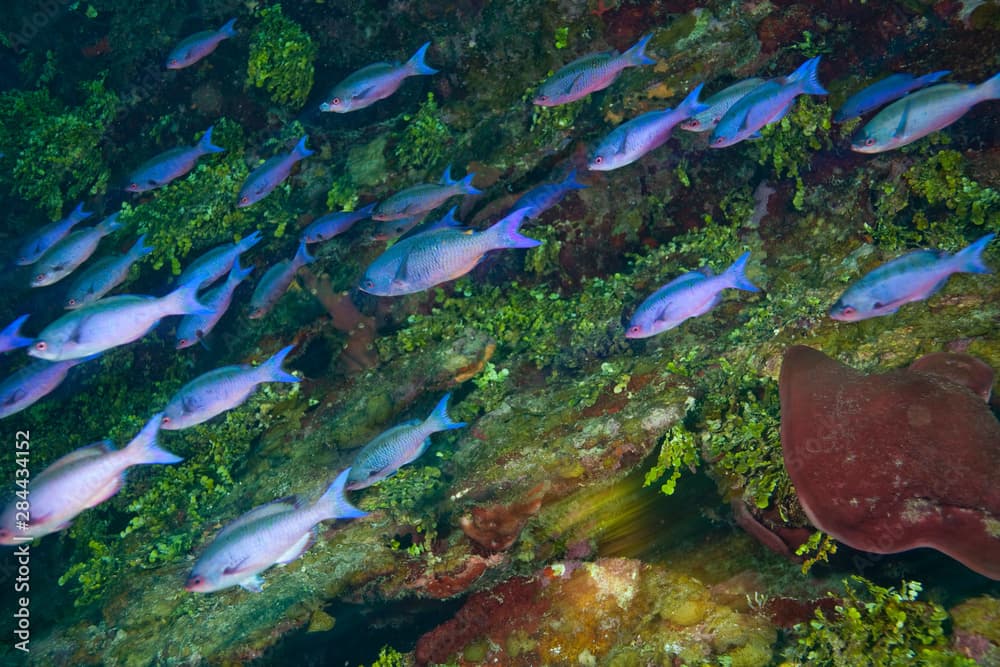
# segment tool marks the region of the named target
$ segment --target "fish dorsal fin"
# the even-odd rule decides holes
[[[898,125],[894,131],[893,136],[896,138],[902,137],[905,133],[906,125],[911,104],[911,100],[908,99],[904,105],[903,111],[902,111]]]
[[[664,287],[672,287],[684,284],[690,282],[704,279],[712,275],[710,269],[705,268],[695,271],[691,271],[681,275],[665,285]],[[708,274],[704,272],[708,270]]]
[[[59,470],[64,468],[69,465],[80,461],[104,455],[116,450],[110,440],[104,440],[78,449],[69,453],[56,461],[33,479],[37,482]]]
[[[238,529],[248,524],[266,517],[288,512],[292,511],[299,506],[296,496],[289,496],[265,504],[257,507],[234,520],[223,528],[219,533],[215,539],[218,540]]]

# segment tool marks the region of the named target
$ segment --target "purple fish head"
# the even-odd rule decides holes
[[[630,321],[626,329],[625,337],[631,339],[636,339],[649,337],[656,334],[656,332],[650,330],[646,323],[642,321],[642,318],[637,315]]]
[[[854,136],[851,141],[851,149],[856,152],[870,154],[891,150],[902,143],[903,136],[897,136],[886,127],[882,128],[874,127],[870,124],[861,128]]]
[[[54,342],[50,344],[47,340],[39,339],[32,344],[28,350],[28,355],[36,358],[53,361],[58,359],[62,347]]]
[[[842,297],[832,306],[829,312],[830,318],[838,321],[851,322],[859,321],[866,318],[866,315],[856,306],[845,303]]]

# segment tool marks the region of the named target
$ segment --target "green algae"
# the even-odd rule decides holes
[[[265,89],[273,102],[296,109],[300,108],[306,101],[313,85],[314,71],[314,62],[318,54],[317,47],[308,33],[296,22],[283,15],[281,5],[277,4],[259,10],[257,14],[260,21],[251,38],[246,85]]]
[[[796,644],[786,650],[786,657],[810,664],[844,667],[883,666],[892,667],[916,664],[971,667],[977,663],[949,649],[945,625],[949,615],[939,604],[917,600],[922,588],[920,582],[904,581],[899,589],[880,586],[859,576],[852,576],[850,581],[844,581],[844,593],[835,609],[836,615],[829,618],[818,608],[812,622],[796,626]]]
[[[433,94],[429,92],[426,99],[414,115],[404,114],[403,119],[407,124],[400,137],[399,142],[393,152],[402,169],[418,169],[432,171],[441,163],[449,152],[454,140],[450,129],[444,120],[440,109]]]
[[[53,221],[83,197],[100,193],[106,189],[110,174],[101,146],[103,135],[119,111],[120,105],[117,95],[106,88],[103,77],[79,84],[81,104],[71,107],[56,98],[45,88],[34,90],[11,90],[0,93],[0,143],[11,166],[0,171],[0,181],[13,194],[36,203]]]

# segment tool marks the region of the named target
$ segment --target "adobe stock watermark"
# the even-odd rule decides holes
[[[53,21],[63,13],[74,0],[42,0],[37,6],[35,11],[22,20],[19,30],[7,35],[13,49],[20,54],[34,38],[49,27]]]
[[[11,541],[16,547],[13,553],[16,569],[14,578],[15,608],[13,615],[15,623],[13,631],[15,648],[25,653],[30,652],[31,625],[30,612],[30,543],[33,538],[27,534],[30,522],[30,471],[29,467],[30,455],[30,431],[16,431],[15,438],[15,487],[13,504],[15,511],[13,533],[10,537]]]

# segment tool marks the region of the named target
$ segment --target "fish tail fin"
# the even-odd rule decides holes
[[[469,173],[464,178],[457,182],[457,183],[465,194],[474,195],[480,194],[483,192],[479,189],[475,188],[472,184],[475,174],[473,173]]]
[[[978,86],[980,92],[983,100],[1000,99],[1000,72]]]
[[[411,72],[418,75],[430,75],[438,73],[439,70],[433,68],[428,65],[425,60],[426,53],[431,43],[432,42],[428,41],[420,47],[414,55],[407,61],[406,65]]]
[[[115,212],[107,217],[96,226],[101,230],[102,234],[106,236],[121,228],[123,225],[117,221],[117,220],[121,212]]]
[[[26,314],[20,316],[4,329],[2,333],[10,339],[11,345],[15,348],[24,347],[32,343],[34,339],[22,336],[19,330],[21,326],[30,316],[30,314]]]
[[[294,344],[285,347],[259,366],[257,371],[261,376],[261,381],[298,383],[300,379],[282,369],[282,365],[290,352],[295,348]]]
[[[314,262],[316,258],[308,253],[307,247],[305,242],[301,242],[293,259],[293,265],[297,268]]]
[[[81,201],[73,210],[67,217],[72,218],[78,222],[83,220],[93,215],[93,212],[85,211],[84,208],[84,202]]]
[[[436,431],[450,430],[464,427],[467,423],[453,421],[447,413],[447,404],[451,396],[450,391],[437,404],[431,414],[425,422]]]
[[[128,453],[131,460],[136,464],[170,464],[179,462],[184,459],[158,446],[157,441],[157,434],[162,422],[163,412],[153,415],[140,432],[127,446],[124,451]]]
[[[922,76],[919,80],[925,85],[936,82],[952,72],[949,70],[939,70]]]
[[[352,505],[345,496],[345,485],[351,468],[347,468],[339,474],[317,502],[323,511],[325,517],[331,519],[346,519],[361,518],[369,514]]]
[[[725,271],[724,275],[731,287],[747,291],[755,292],[759,292],[760,288],[753,284],[745,275],[745,268],[750,256],[750,251],[744,253]]]
[[[957,270],[961,272],[972,273],[992,273],[992,269],[987,266],[982,258],[982,254],[986,247],[993,239],[997,234],[991,233],[984,236],[957,253],[954,257]]]
[[[704,84],[702,83],[690,92],[677,108],[675,112],[682,113],[686,119],[709,108],[708,106],[702,103],[698,98],[702,90]]]
[[[146,234],[142,234],[135,242],[128,252],[129,256],[137,259],[147,255],[154,251],[154,246],[145,246],[144,243],[146,238]]]
[[[243,238],[236,244],[239,254],[247,251],[261,241],[262,237],[261,232],[258,230]]]
[[[530,248],[538,246],[543,242],[525,236],[519,233],[519,228],[525,218],[529,216],[535,211],[535,207],[525,207],[511,213],[493,225],[488,231],[494,236],[494,248]]]
[[[632,66],[638,66],[655,64],[657,61],[647,55],[644,50],[654,33],[649,33],[643,37],[623,54],[624,59]]]
[[[172,292],[163,297],[169,307],[167,314],[198,315],[210,315],[216,311],[197,300],[197,293],[200,286],[200,279],[195,279],[187,283],[181,285]]]
[[[240,266],[239,257],[237,257],[232,266],[227,281],[232,284],[239,284],[250,275],[254,269],[254,266],[249,266],[245,269]]]
[[[577,174],[577,170],[574,168],[569,173],[563,181],[561,187],[567,190],[585,189],[590,186],[579,182],[576,178]]]
[[[237,19],[233,18],[228,21],[219,29],[219,33],[225,34],[228,38],[236,37],[238,33],[234,26]]]
[[[304,135],[298,142],[293,150],[298,159],[303,159],[314,154],[314,151],[307,148],[306,143],[309,135]]]
[[[827,95],[828,91],[823,87],[818,78],[818,65],[822,56],[817,56],[806,61],[794,72],[785,79],[785,85],[796,83],[800,88],[802,93],[818,95]]]
[[[224,148],[217,146],[212,143],[212,133],[214,128],[214,124],[207,129],[199,141],[198,146],[199,150],[204,154],[224,152]]]

